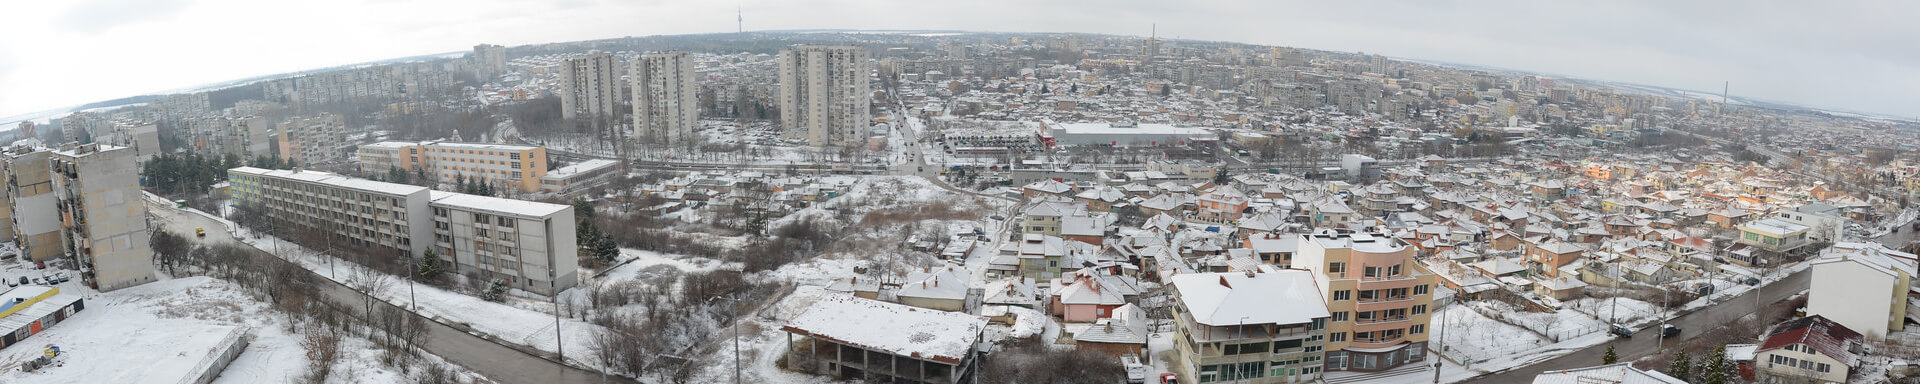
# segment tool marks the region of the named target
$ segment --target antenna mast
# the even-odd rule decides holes
[[[736,17],[737,29],[736,33],[744,33],[743,24],[743,8],[737,5],[737,12]]]

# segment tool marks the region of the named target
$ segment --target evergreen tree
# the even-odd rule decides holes
[[[428,249],[423,253],[422,258],[418,267],[418,274],[421,279],[428,280],[434,280],[441,274],[445,272],[445,262],[437,257],[432,249]]]
[[[1616,353],[1613,345],[1609,344],[1603,356],[1603,365],[1609,365],[1614,364],[1618,362],[1618,357]]]
[[[505,281],[498,279],[493,279],[489,281],[489,287],[480,295],[483,300],[498,302],[503,301],[508,288]]]
[[[1692,367],[1692,363],[1688,355],[1683,349],[1676,353],[1674,358],[1670,365],[1667,373],[1671,376],[1679,379],[1683,381],[1691,381],[1690,371]]]
[[[617,244],[611,236],[605,234],[601,234],[593,241],[591,256],[603,263],[611,263],[617,260],[620,252]]]
[[[589,221],[594,218],[595,212],[590,202],[583,198],[576,198],[572,203],[577,221]]]
[[[1731,382],[1731,372],[1733,367],[1732,363],[1727,357],[1724,345],[1720,345],[1706,358],[1702,362],[1702,372],[1699,372],[1699,377],[1705,384],[1725,384]]]

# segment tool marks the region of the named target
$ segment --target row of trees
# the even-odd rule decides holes
[[[423,359],[419,345],[425,340],[427,323],[424,318],[392,306],[368,307],[356,313],[352,307],[329,301],[321,291],[325,286],[313,273],[296,264],[247,246],[230,243],[207,246],[195,245],[183,235],[155,230],[149,236],[157,265],[172,276],[207,276],[233,282],[243,289],[268,300],[270,308],[287,318],[286,326],[289,333],[302,335],[301,343],[310,364],[303,379],[308,382],[325,382],[336,374],[334,369],[346,352],[342,344],[347,337],[365,337],[384,352],[381,356],[382,363],[405,374],[418,369],[417,383],[464,383],[470,380],[454,374],[449,367]]]

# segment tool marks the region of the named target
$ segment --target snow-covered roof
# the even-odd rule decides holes
[[[907,297],[954,300],[965,300],[969,288],[970,277],[964,273],[963,269],[952,266],[934,269],[910,271],[907,276],[906,283],[902,285],[896,295],[902,297]]]
[[[1315,287],[1312,273],[1304,270],[1279,270],[1263,265],[1258,271],[1219,273],[1190,273],[1171,276],[1172,284],[1179,293],[1179,300],[1188,310],[1195,322],[1211,326],[1227,326],[1245,324],[1301,324],[1329,315],[1319,290]]]
[[[428,190],[424,187],[402,184],[390,183],[354,178],[332,173],[307,170],[270,170],[252,167],[239,167],[228,170],[232,173],[237,173],[278,178],[290,180],[325,185],[365,192],[404,196]]]
[[[572,209],[570,205],[565,205],[464,194],[438,191],[430,191],[430,200],[432,204],[460,209],[477,211],[502,213],[535,217],[544,217]]]
[[[1751,222],[1741,225],[1740,229],[1761,233],[1776,237],[1784,237],[1793,234],[1806,231],[1811,228],[1807,226],[1770,218]]]
[[[1578,384],[1601,383],[1624,384],[1688,384],[1683,380],[1677,379],[1657,371],[1643,370],[1632,367],[1632,363],[1618,363],[1610,365],[1564,370],[1546,371],[1535,376],[1532,384]]]
[[[613,166],[618,164],[616,161],[604,159],[591,159],[549,171],[543,178],[550,179],[563,179],[578,174],[596,170]]]
[[[860,348],[948,364],[958,364],[966,358],[980,338],[988,320],[980,316],[921,308],[854,297],[828,296],[817,301],[804,312],[787,323],[782,329],[789,332],[855,346]]]

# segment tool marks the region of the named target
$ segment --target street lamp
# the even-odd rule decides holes
[[[730,311],[734,318],[732,319],[733,323],[730,327],[734,332],[733,341],[734,346],[733,350],[735,370],[734,379],[735,384],[740,384],[740,380],[739,331],[738,324],[739,320],[738,309],[739,302],[735,299],[722,296],[713,296],[706,301],[709,303],[716,299],[722,299],[734,303],[734,309]]]

